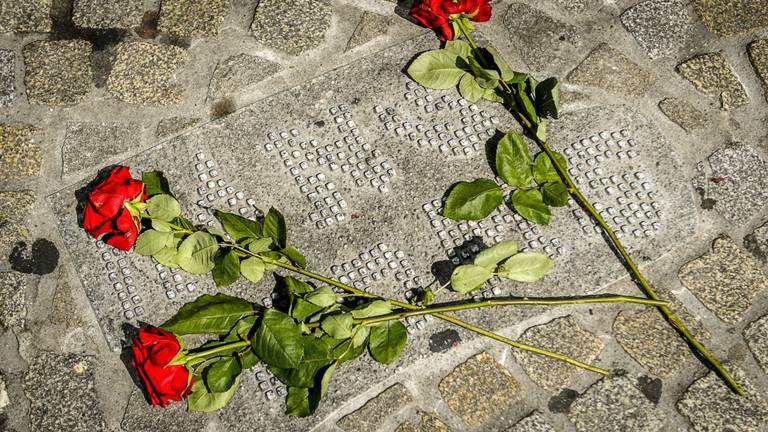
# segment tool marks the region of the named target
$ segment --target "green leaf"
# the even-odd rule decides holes
[[[321,322],[321,327],[327,334],[336,339],[345,339],[351,337],[353,324],[353,316],[349,313],[342,313],[340,314],[328,315],[323,318]]]
[[[517,91],[515,94],[518,104],[522,106],[523,110],[522,114],[533,124],[538,124],[538,118],[535,107],[529,96],[526,92],[526,87],[524,83],[517,83]],[[529,82],[533,78],[528,77]]]
[[[538,190],[526,190],[518,189],[512,195],[512,205],[517,212],[527,220],[541,224],[549,224],[551,213],[549,207],[544,203],[542,195]]]
[[[287,369],[270,367],[270,371],[283,383],[289,386],[309,388],[315,386],[315,377],[319,370],[326,366],[333,361],[329,347],[319,339],[312,336],[303,336],[304,348],[304,355],[302,360],[296,368]]]
[[[385,364],[389,364],[395,360],[403,349],[407,340],[407,332],[405,326],[399,321],[393,320],[371,328],[369,347],[370,352],[373,358],[379,362]]]
[[[515,85],[520,83],[524,83],[528,80],[529,76],[528,74],[520,72],[514,72],[514,76],[511,78],[507,80],[507,83],[511,85]]]
[[[268,365],[280,368],[293,368],[297,367],[302,358],[304,353],[301,330],[291,317],[279,311],[272,309],[266,309],[261,324],[251,339],[255,354]]]
[[[288,392],[286,400],[286,410],[284,414],[297,417],[305,417],[311,415],[312,411],[309,406],[309,390],[306,388],[292,387],[288,387]]]
[[[265,273],[265,266],[264,262],[260,259],[256,257],[252,257],[244,260],[240,263],[240,271],[245,278],[254,283],[258,283],[263,277]]]
[[[518,247],[517,242],[510,240],[506,240],[498,243],[478,253],[474,260],[474,264],[478,266],[484,267],[492,271],[496,268],[499,263],[518,253]]]
[[[209,392],[205,384],[203,379],[195,379],[191,389],[192,393],[186,397],[189,412],[212,412],[220,409],[227,405],[233,396],[239,384],[239,376],[235,382],[227,391],[220,393]]]
[[[487,268],[476,265],[463,265],[456,268],[451,275],[451,285],[453,290],[465,294],[475,290],[479,288],[493,276],[493,272]]]
[[[137,237],[134,251],[140,255],[151,256],[157,253],[164,248],[173,246],[174,242],[174,238],[173,233],[167,232],[161,232],[154,230],[146,230]]]
[[[178,251],[176,247],[166,247],[153,254],[153,258],[159,263],[167,267],[172,268],[179,268],[179,264],[177,259],[178,255]]]
[[[466,58],[472,55],[472,49],[470,45],[466,42],[458,39],[454,39],[456,40],[446,41],[444,49],[462,58]]]
[[[152,172],[142,172],[142,181],[144,184],[144,192],[150,197],[162,194],[173,195],[170,189],[169,183],[162,172],[156,171]]]
[[[392,307],[389,301],[383,300],[375,300],[375,301],[359,306],[352,311],[351,311],[353,318],[360,319],[389,314],[392,312]]]
[[[498,71],[486,69],[473,57],[468,57],[467,62],[478,85],[484,89],[495,89],[498,85],[500,76]]]
[[[487,90],[481,87],[477,82],[474,76],[469,74],[465,74],[461,79],[459,83],[459,90],[462,97],[467,100],[474,103],[483,98],[486,94]]]
[[[355,346],[352,341],[352,339],[338,340],[326,335],[320,339],[331,347],[333,357],[336,358],[339,363],[342,363],[353,360],[361,355],[365,350],[365,345]]]
[[[246,300],[222,294],[211,295],[205,294],[194,301],[185,305],[170,319],[160,327],[177,335],[196,334],[227,334],[241,318],[254,313],[254,306]]]
[[[306,260],[302,253],[293,247],[289,246],[281,250],[280,252],[293,262],[296,265],[301,268],[306,268]]]
[[[490,53],[499,72],[502,80],[506,81],[515,80],[516,74],[508,65],[503,59],[496,49],[491,46],[486,46],[486,51]]]
[[[543,152],[538,154],[535,160],[533,170],[534,178],[538,184],[543,184],[549,182],[561,182],[561,178],[552,163],[552,161],[546,153]],[[554,155],[555,158],[564,170],[567,166],[567,162],[565,158],[562,154],[555,152]]]
[[[149,214],[153,217],[168,222],[172,221],[181,214],[181,208],[179,203],[172,195],[161,194],[163,195],[157,195],[151,198],[147,201]]]
[[[547,142],[548,138],[547,137],[547,124],[544,120],[540,121],[536,127],[536,136],[540,142]]]
[[[244,239],[255,238],[260,238],[262,235],[262,228],[260,223],[243,217],[239,215],[216,210],[216,215],[225,230],[232,238],[234,240],[239,242]]]
[[[171,227],[170,223],[159,219],[154,219],[150,221],[153,229],[160,232],[172,232],[175,230]]]
[[[292,296],[314,292],[314,288],[306,282],[299,280],[291,276],[288,276],[283,279],[287,293]]]
[[[339,363],[334,362],[320,371],[316,376],[316,383],[309,391],[309,402],[310,410],[314,413],[323,397],[325,396],[333,374],[338,364]]]
[[[487,179],[478,179],[472,182],[460,182],[452,189],[447,199],[443,213],[446,217],[456,220],[479,220],[486,217],[503,202],[503,191],[494,181]]]
[[[494,89],[492,90],[486,90],[485,94],[483,96],[484,99],[494,102],[502,104],[506,102],[503,96],[498,90],[499,89]]]
[[[257,254],[265,252],[270,251],[273,241],[271,238],[263,238],[257,239],[252,241],[248,243],[248,250],[252,253]]]
[[[544,184],[541,189],[544,202],[550,206],[559,207],[568,206],[569,194],[567,186],[560,181],[556,182],[552,182]]]
[[[296,298],[293,304],[293,307],[291,311],[291,316],[298,321],[301,322],[305,321],[307,318],[323,310],[323,307],[318,306],[307,301],[301,298]]]
[[[518,254],[510,258],[502,264],[499,270],[499,275],[510,279],[522,282],[534,282],[542,278],[554,265],[554,261],[540,253],[529,252]]]
[[[206,385],[211,392],[218,393],[223,393],[230,389],[235,383],[241,372],[241,367],[236,357],[231,356],[229,357],[223,357],[206,368],[203,373]]]
[[[559,118],[559,84],[557,79],[553,77],[543,81],[536,86],[535,93],[535,104],[538,115],[542,118],[546,117]]]
[[[224,254],[219,254],[215,260],[215,265],[212,271],[212,275],[216,286],[227,286],[232,284],[238,280],[240,276],[240,261],[237,254],[234,250],[231,250]]]
[[[337,297],[336,293],[334,292],[332,288],[328,286],[324,286],[312,292],[307,294],[304,299],[311,303],[324,308],[331,306],[336,303]]]
[[[286,248],[287,234],[287,227],[283,216],[279,211],[274,208],[270,208],[270,209],[264,220],[263,235],[271,238],[278,247],[282,249]]]
[[[533,178],[531,171],[532,159],[529,153],[527,145],[522,137],[515,130],[511,130],[499,141],[496,153],[496,170],[499,176],[509,185],[515,187],[524,187],[528,186]]]
[[[215,238],[207,232],[198,231],[186,238],[181,244],[178,250],[177,260],[182,269],[190,273],[197,274],[204,274],[209,272],[214,268],[215,264],[214,258],[219,249],[219,246]]]
[[[353,334],[351,340],[354,347],[358,347],[363,345],[366,343],[369,336],[371,327],[367,326],[358,326],[353,330]]]
[[[457,66],[458,55],[448,50],[440,49],[426,52],[418,56],[408,68],[407,72],[410,77],[423,86],[434,89],[447,89],[455,87],[466,72]]]

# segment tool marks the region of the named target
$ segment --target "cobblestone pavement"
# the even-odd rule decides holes
[[[748,390],[748,397],[735,397],[701,364],[655,311],[633,306],[526,308],[465,313],[462,317],[515,338],[615,371],[604,378],[557,362],[518,352],[430,320],[409,321],[410,341],[400,361],[386,367],[363,359],[340,368],[316,417],[307,420],[283,417],[285,390],[262,368],[247,372],[231,405],[215,415],[187,414],[182,403],[164,410],[150,409],[124,364],[125,325],[161,322],[183,303],[215,288],[209,280],[173,273],[144,258],[119,253],[91,240],[77,225],[75,192],[101,168],[120,162],[167,172],[183,204],[201,224],[211,219],[201,206],[211,205],[250,215],[273,204],[286,212],[294,243],[308,254],[312,268],[391,296],[404,296],[477,252],[463,241],[477,236],[487,245],[509,237],[557,259],[555,271],[538,284],[491,284],[483,295],[640,294],[587,218],[574,205],[557,211],[551,227],[532,227],[506,209],[477,224],[453,223],[439,216],[441,195],[453,182],[486,173],[484,142],[514,121],[490,103],[468,104],[454,91],[430,92],[409,81],[401,70],[417,52],[438,46],[436,39],[405,19],[407,3],[377,0],[0,0],[0,431],[249,431],[253,430],[390,431],[768,431],[768,27],[767,0],[496,0],[493,19],[479,30],[518,69],[562,78],[564,116],[550,127],[555,146],[568,156],[573,175],[618,231],[657,288]],[[226,291],[268,304],[271,287],[265,282],[256,286],[238,285]]]

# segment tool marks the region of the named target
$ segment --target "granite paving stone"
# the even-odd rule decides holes
[[[330,27],[332,12],[332,6],[330,0],[261,0],[257,6],[251,28],[254,38],[260,43],[266,46],[295,56],[318,46],[324,41],[326,32]]]
[[[387,33],[388,29],[395,21],[394,17],[389,15],[381,15],[373,12],[365,11],[362,16],[358,24],[348,42],[345,50],[348,51],[352,49],[365,44]]]
[[[0,373],[0,415],[2,415],[5,409],[10,403],[9,397],[7,392],[6,385],[4,377],[2,373]]]
[[[638,380],[631,375],[606,377],[589,387],[571,406],[569,417],[578,432],[591,432],[595,431],[608,432],[654,432],[663,430],[665,421],[661,410],[645,396],[638,386]]]
[[[25,191],[0,191],[0,259],[5,260],[18,241],[29,241],[31,237],[25,223],[34,204],[36,197],[35,193],[26,189]]]
[[[55,106],[68,106],[75,105],[85,100],[90,92],[92,79],[91,60],[92,44],[84,40],[64,40],[60,41],[37,41],[24,46],[23,52],[25,67],[25,83],[27,98],[31,104],[41,104]]]
[[[395,430],[395,432],[449,432],[452,430],[443,421],[438,418],[436,414],[419,411],[418,414],[418,421],[414,422],[405,422],[399,425]]]
[[[512,402],[523,398],[523,389],[508,370],[494,359],[490,354],[483,352],[476,355],[459,365],[440,382],[439,389],[443,399],[452,410],[471,426],[479,426],[505,410]]]
[[[729,323],[736,323],[740,321],[751,306],[757,296],[768,287],[768,277],[753,256],[742,249],[728,237],[719,237],[713,241],[712,251],[682,266],[679,271],[679,277],[685,287],[689,289],[707,308],[711,310],[722,320]]]
[[[694,187],[701,197],[703,209],[713,209],[726,219],[732,222],[738,222],[749,220],[758,214],[765,206],[768,199],[768,178],[762,174],[768,170],[768,164],[757,152],[753,147],[745,144],[732,144],[715,151],[708,157],[707,163],[701,162],[699,166],[699,175],[693,179]]]
[[[165,138],[196,126],[202,122],[202,119],[198,117],[170,117],[160,121],[157,126],[155,135],[159,138]]]
[[[122,431],[140,432],[173,431],[199,432],[205,429],[209,415],[202,413],[190,413],[186,411],[186,403],[170,403],[167,407],[160,409],[150,406],[142,390],[135,388],[131,394],[121,424]]]
[[[768,315],[766,315],[756,320],[746,327],[743,334],[749,348],[760,366],[768,373]]]
[[[686,0],[646,0],[627,9],[621,16],[622,23],[637,41],[639,45],[645,49],[651,58],[657,58],[671,55],[677,52],[690,41],[693,31],[693,18],[689,11]]]
[[[523,3],[512,3],[504,16],[504,24],[518,53],[530,68],[537,70],[551,70],[558,69],[567,64],[580,40],[577,28],[569,23],[560,21],[535,8]]]
[[[167,105],[180,103],[184,89],[176,81],[177,69],[187,61],[187,54],[184,49],[170,45],[163,45],[147,42],[126,42],[119,45],[116,50],[116,58],[107,82],[107,89],[112,96],[121,101],[132,104],[155,105]]]
[[[765,224],[755,229],[752,233],[747,235],[744,240],[744,247],[750,252],[759,260],[764,264],[768,262],[768,221]]]
[[[11,271],[0,273],[0,328],[11,328],[17,330],[21,330],[24,326],[26,315],[26,302],[25,298],[27,289],[27,276],[20,273]]]
[[[158,23],[159,32],[185,37],[207,37],[217,35],[220,27],[228,10],[228,0],[162,0]]]
[[[613,93],[630,96],[639,96],[644,94],[655,84],[656,78],[652,73],[644,70],[624,54],[604,43],[597,46],[568,76],[568,80],[571,84],[597,87]]]
[[[360,408],[342,418],[337,422],[337,426],[346,431],[365,432],[372,432],[378,430],[386,419],[400,411],[412,402],[413,398],[410,392],[403,385],[398,383],[388,388],[367,402]]]
[[[669,119],[677,124],[682,128],[689,132],[703,129],[707,127],[709,123],[708,117],[698,109],[690,102],[684,99],[674,97],[670,97],[662,100],[659,104],[660,109]]]
[[[556,429],[538,412],[533,412],[518,422],[506,432],[556,432]]]
[[[51,11],[53,0],[0,0],[0,33],[13,32],[50,32],[52,27]]]
[[[601,0],[553,0],[552,2],[564,11],[573,14],[594,14],[602,4]]]
[[[768,26],[768,9],[764,0],[694,0],[694,8],[704,24],[710,31],[720,36],[725,37],[748,32]]]
[[[97,29],[122,28],[131,28],[139,26],[142,22],[144,1],[138,0],[104,1],[102,0],[74,0],[72,21],[79,27]]]
[[[528,329],[521,335],[520,340],[527,344],[563,354],[587,363],[592,363],[603,348],[603,342],[591,333],[583,329],[571,315],[555,319],[547,323],[535,326]],[[579,371],[575,368],[563,362],[519,350],[512,350],[514,355],[520,365],[532,380],[547,390],[556,391],[566,386]]]
[[[745,391],[745,396],[740,396],[731,391],[714,372],[710,372],[690,385],[677,403],[677,408],[679,412],[688,418],[696,432],[715,432],[728,431],[751,432],[763,431],[765,426],[768,422],[768,403],[765,398],[764,389],[756,388],[747,378],[745,374],[740,368],[725,364],[726,368]]]
[[[228,58],[217,65],[211,79],[208,91],[208,100],[211,101],[226,96],[233,96],[240,90],[249,86],[257,83],[277,73],[282,70],[282,66],[278,64],[261,57],[244,54],[239,54]]]
[[[768,99],[768,39],[762,39],[753,42],[748,45],[748,51],[750,60],[763,85],[763,90],[767,101]]]
[[[86,168],[92,167],[129,150],[138,148],[140,144],[140,138],[137,134],[136,127],[132,125],[90,122],[72,123],[67,124],[66,133],[62,147],[62,158],[63,162],[62,171],[64,176]]]
[[[11,105],[15,98],[15,78],[16,58],[15,53],[11,50],[0,50],[0,107],[6,107]]]
[[[100,407],[100,401],[95,389],[95,357],[70,354],[58,354],[47,352],[40,352],[30,363],[24,378],[24,390],[30,402],[30,429],[37,431],[98,432],[107,431],[103,412]]]
[[[1,181],[12,181],[21,180],[37,176],[40,171],[42,156],[42,151],[35,141],[34,136],[36,131],[33,127],[25,125],[16,125],[0,124],[0,177]]]
[[[722,53],[717,52],[698,55],[687,60],[677,66],[676,70],[681,76],[691,82],[697,90],[705,94],[719,96],[721,108],[726,111],[740,107],[749,103],[749,98],[743,86],[732,70],[725,57]]]

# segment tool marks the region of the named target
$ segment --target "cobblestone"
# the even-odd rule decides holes
[[[514,425],[508,432],[556,432],[556,429],[548,423],[541,413],[537,412],[533,412]]]
[[[635,38],[640,46],[644,48],[652,59],[671,55],[677,52],[689,42],[692,35],[693,19],[684,0],[647,0],[629,8],[621,16],[621,21],[627,29]]]
[[[73,22],[78,26],[86,28],[100,29],[119,28],[132,28],[141,25],[143,14],[143,0],[102,1],[104,0],[75,0],[73,6]]]
[[[601,44],[590,53],[568,76],[569,82],[573,84],[597,87],[614,93],[632,96],[644,95],[654,84],[656,79],[654,75],[642,69],[625,55],[606,44]]]
[[[15,272],[5,272],[0,274],[0,328],[12,328],[20,331],[24,326],[26,315],[26,303],[25,299],[27,288],[27,281],[25,275]]]
[[[217,35],[227,11],[228,0],[163,0],[158,21],[158,31],[184,37],[207,37]]]
[[[578,31],[573,25],[556,20],[543,12],[524,3],[513,3],[509,7],[504,18],[504,24],[512,39],[518,53],[529,66],[535,70],[553,69],[561,67],[566,64],[574,49],[579,43]]]
[[[86,99],[91,89],[92,75],[90,59],[92,48],[91,43],[83,40],[70,40],[68,41],[38,41],[26,45],[23,50],[26,74],[25,83],[27,98],[31,104],[41,104],[55,106],[69,106],[78,104]]]
[[[721,37],[725,37],[747,32],[768,26],[768,11],[764,0],[694,0],[694,9],[708,29]]]
[[[31,191],[2,191],[0,194],[0,259],[5,261],[13,247],[20,241],[28,241],[32,238],[25,224],[36,198],[35,193]]]
[[[354,31],[347,44],[346,50],[348,51],[371,41],[376,38],[385,34],[395,21],[393,17],[366,11],[363,14],[360,21]]]
[[[34,139],[35,129],[30,126],[22,125],[8,125],[0,124],[0,178],[3,181],[15,181],[37,176],[40,171],[42,156],[41,148],[36,144]]]
[[[763,90],[767,101],[768,99],[768,39],[763,39],[752,42],[748,46],[749,57],[754,68],[761,80],[763,85]]]
[[[15,98],[15,79],[16,57],[14,52],[10,50],[0,50],[0,107],[6,107],[12,105]]]
[[[183,89],[176,81],[177,69],[187,60],[187,54],[183,49],[174,46],[162,45],[146,42],[127,42],[118,46],[115,61],[107,82],[107,90],[118,100],[132,104],[157,105],[167,105],[179,103],[182,98]]]
[[[329,28],[332,14],[331,3],[327,0],[261,0],[258,5],[252,25],[251,30],[257,41],[268,47],[294,55],[298,55],[316,47],[324,41],[325,34]]]
[[[768,372],[768,315],[766,315],[756,320],[746,327],[743,333],[748,346],[758,363],[767,374]]]
[[[684,99],[671,97],[663,99],[659,104],[659,109],[671,120],[687,131],[690,132],[703,129],[707,127],[709,123],[708,117],[694,106],[693,104]]]
[[[419,418],[417,423],[408,422],[402,423],[396,428],[395,432],[449,432],[452,430],[433,413],[419,412],[418,415]]]
[[[215,100],[225,96],[232,96],[242,89],[255,84],[273,75],[282,70],[282,67],[278,64],[257,56],[253,56],[245,54],[238,54],[227,59],[218,64],[213,74],[208,91],[208,101]]]
[[[50,14],[53,0],[4,0],[0,2],[0,33],[11,32],[50,32],[52,25],[52,20]]]
[[[367,402],[360,408],[354,412],[343,417],[337,424],[340,428],[346,431],[372,432],[378,430],[382,423],[390,416],[400,411],[413,400],[412,396],[408,390],[401,384],[395,384]]]
[[[719,95],[721,108],[726,111],[740,107],[749,103],[749,98],[741,83],[733,72],[722,53],[709,53],[696,56],[678,65],[677,72],[693,84],[700,92],[710,95]]]
[[[764,264],[768,262],[768,222],[755,229],[751,234],[745,236],[744,243],[745,248]]]

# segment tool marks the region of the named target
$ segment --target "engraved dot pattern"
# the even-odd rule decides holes
[[[138,294],[132,274],[132,264],[128,257],[127,253],[106,244],[102,241],[91,238],[92,242],[95,243],[102,259],[113,294],[120,305],[122,310],[122,314],[124,318],[130,320],[141,317],[145,314],[142,297]]]

